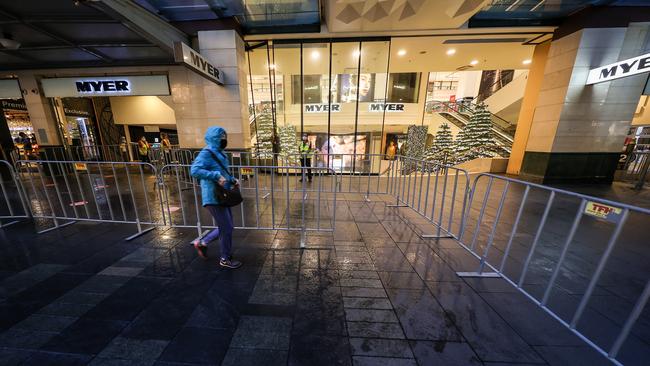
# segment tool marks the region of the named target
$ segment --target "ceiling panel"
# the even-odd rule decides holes
[[[58,45],[62,43],[26,25],[22,24],[5,24],[1,26],[3,32],[8,34],[15,40],[22,43],[23,46],[33,45],[36,44],[40,45],[44,44],[53,45]]]
[[[40,61],[45,62],[79,61],[96,61],[100,59],[88,53],[78,49],[71,48],[69,49],[61,49],[39,50],[33,50],[21,51],[21,53],[27,56],[32,57]],[[46,64],[42,64],[42,66],[46,66]]]
[[[74,39],[81,43],[87,43],[87,41],[98,42],[98,41],[116,43],[123,41],[131,42],[142,41],[142,37],[133,32],[120,23],[99,23],[89,24],[77,23],[73,24],[67,23],[63,24],[49,23],[47,28],[68,39]]]
[[[168,57],[168,54],[156,47],[99,47],[93,48],[96,50],[114,59],[127,61],[132,60],[157,59],[162,59]]]

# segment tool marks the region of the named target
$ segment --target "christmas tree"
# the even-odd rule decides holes
[[[424,154],[426,142],[428,126],[420,126],[412,125],[408,127],[407,138],[407,143],[408,148],[406,152],[406,156],[410,158],[417,159],[421,159]]]
[[[461,163],[468,160],[471,160],[469,142],[469,136],[466,131],[467,129],[467,124],[464,129],[463,129],[457,134],[453,149],[454,151],[454,163]]]
[[[482,103],[477,105],[466,128],[466,133],[468,136],[468,142],[470,154],[470,159],[479,158],[491,157],[495,155],[496,145],[492,131],[492,124],[491,113],[487,110],[486,105]]]
[[[299,143],[298,141],[296,127],[292,125],[288,125],[279,128],[280,152],[280,160],[282,165],[298,166],[300,165],[299,156],[297,154],[299,150]]]
[[[270,110],[267,109],[257,114],[256,118],[257,132],[257,140],[253,151],[255,157],[263,159],[268,159],[273,157],[273,145],[274,129],[272,116]]]
[[[432,146],[427,149],[424,156],[425,160],[433,161],[441,165],[445,165],[453,162],[453,152],[454,154],[453,137],[449,125],[443,122],[440,126],[435,136]]]

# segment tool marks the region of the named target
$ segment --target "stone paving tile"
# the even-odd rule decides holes
[[[62,353],[40,352],[35,352],[26,360],[24,362],[25,365],[64,365],[66,366],[87,365],[90,360],[92,359],[92,355],[68,354]]]
[[[425,287],[424,282],[420,278],[418,274],[414,272],[379,272],[379,275],[383,284],[386,289],[421,289]]]
[[[259,316],[242,316],[230,344],[230,348],[248,348],[261,349],[288,350],[289,346],[291,326],[292,322],[290,318],[269,317]]]
[[[169,344],[158,360],[161,361],[191,363],[200,363],[219,364],[225,356],[231,341],[232,333],[220,329],[198,328],[183,328]]]
[[[358,297],[383,298],[387,297],[386,293],[384,289],[372,288],[350,287],[344,287],[340,290],[342,291],[342,296],[347,297]]]
[[[413,358],[413,354],[407,341],[401,340],[375,339],[365,338],[350,338],[350,343],[353,355],[358,356],[375,356],[388,357],[409,358]]]
[[[44,350],[56,352],[84,354],[98,354],[116,336],[126,327],[127,322],[81,318],[72,324],[42,347]]]
[[[415,358],[420,365],[474,365],[479,366],[483,364],[468,344],[464,343],[440,341],[430,342],[432,341],[410,341]]]
[[[570,365],[591,366],[599,366],[612,365],[606,358],[599,354],[594,349],[585,346],[581,347],[570,347],[548,346],[539,346],[534,348],[550,366]],[[645,361],[639,359],[637,364],[642,365]]]
[[[405,337],[403,332],[400,326],[397,322],[393,323],[372,323],[363,321],[359,322],[355,321],[348,321],[347,324],[348,333],[350,337],[377,338],[400,339],[404,339]]]
[[[14,327],[0,334],[0,347],[28,349],[38,350],[45,344],[58,334],[58,332],[20,329]],[[1,359],[0,364],[2,364]]]
[[[113,360],[127,360],[133,362],[154,362],[160,355],[169,343],[168,341],[154,340],[142,340],[126,338],[121,336],[116,337],[99,353],[98,358],[101,358]]]
[[[351,365],[351,353],[348,338],[328,335],[294,335],[291,340],[291,349],[289,353],[288,365],[293,366],[312,365],[317,366],[321,365],[323,366],[338,365],[347,366]]]
[[[85,314],[94,307],[94,305],[88,304],[79,304],[65,303],[57,301],[52,303],[45,307],[41,309],[37,312],[39,314],[55,316],[75,317],[79,317]]]
[[[399,358],[379,357],[355,356],[353,356],[353,366],[374,366],[378,365],[387,366],[417,366],[416,360],[411,359]]]
[[[461,336],[453,323],[431,294],[426,289],[416,290],[388,289],[387,292],[401,324],[408,339],[455,341],[461,340]]]
[[[44,331],[57,332],[61,331],[76,321],[79,318],[75,317],[52,316],[48,315],[34,314],[14,326],[12,329],[22,329],[28,331]]]
[[[222,366],[255,366],[259,365],[270,366],[287,366],[288,351],[249,349],[229,348],[221,365]]]
[[[0,348],[0,365],[5,366],[15,366],[23,364],[24,361],[32,356],[33,352],[26,351],[25,349],[18,350],[14,349],[6,349]]]
[[[353,278],[349,279],[345,278],[340,280],[340,285],[343,287],[355,287],[378,288],[384,288],[380,280],[374,279],[365,279]]]
[[[343,303],[345,308],[373,309],[387,309],[389,310],[393,308],[389,300],[384,298],[374,298],[352,297],[343,297]]]
[[[346,319],[348,321],[376,322],[385,322],[398,323],[398,320],[395,314],[392,310],[363,309],[362,309],[345,309]]]
[[[63,271],[68,266],[56,264],[50,264],[40,263],[4,279],[0,283],[0,300],[14,294],[33,286],[59,272]]]
[[[368,271],[340,270],[339,272],[341,280],[342,279],[379,279],[379,276],[376,271]]]

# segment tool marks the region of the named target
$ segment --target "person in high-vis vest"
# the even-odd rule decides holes
[[[311,162],[314,152],[308,140],[307,136],[304,136],[302,141],[299,147],[301,162],[302,167],[307,167],[307,177],[309,182],[312,182],[312,177]],[[300,182],[303,182],[304,170],[301,174]]]

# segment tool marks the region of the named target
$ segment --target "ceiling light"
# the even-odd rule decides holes
[[[523,61],[522,64],[524,65],[528,65],[532,63],[532,60],[531,59],[527,59]]]
[[[353,53],[353,57],[356,58],[360,56],[360,51],[358,50],[354,50]]]
[[[448,49],[446,52],[447,55],[454,55],[456,52],[456,50],[454,49]]]
[[[274,70],[276,67],[276,65],[274,64],[270,64],[269,67],[269,69]]]
[[[399,56],[404,56],[406,54],[406,50],[402,49],[398,51],[397,54]]]
[[[312,60],[318,60],[320,58],[320,54],[317,50],[313,50],[310,55]]]
[[[476,65],[480,62],[477,60],[472,60],[470,63],[470,65]]]

